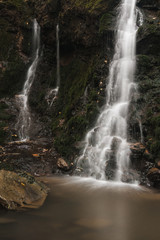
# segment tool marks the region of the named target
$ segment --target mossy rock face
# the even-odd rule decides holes
[[[32,12],[28,5],[26,1],[16,0],[15,1],[5,0],[0,3],[1,8],[0,25],[0,86],[1,84],[0,93],[1,97],[5,97],[12,96],[20,91],[22,88],[27,68],[28,67],[26,63],[29,62],[29,58],[31,54],[32,48],[31,50],[32,27]]]
[[[53,134],[56,149],[67,161],[72,160],[75,155],[79,152],[78,146],[80,141],[84,138],[86,133],[96,120],[101,107],[104,103],[105,99],[105,84],[108,71],[108,67],[113,49],[111,43],[113,39],[112,31],[114,31],[113,20],[115,20],[114,11],[120,0],[114,1],[109,0],[77,1],[66,1],[62,0],[60,4],[56,1],[51,0],[47,1],[33,0],[36,11],[38,22],[40,23],[42,32],[42,40],[44,44],[43,56],[40,60],[35,81],[33,83],[29,101],[32,108],[37,114],[42,115],[41,119],[47,125],[51,119]],[[59,91],[55,101],[52,106],[47,106],[46,96],[49,90],[55,89],[57,76],[56,61],[56,26],[59,22],[60,58],[60,72],[61,78]]]
[[[99,33],[101,34],[105,32],[106,30],[107,32],[111,29],[112,31],[113,27],[112,25],[113,23],[114,16],[112,12],[108,13],[108,12],[104,14],[103,14],[101,18],[100,17],[99,28]]]
[[[156,0],[139,0],[138,2],[138,6],[148,9],[152,9],[153,10],[154,9],[155,10],[160,8],[160,2]]]
[[[58,125],[54,130],[57,136],[55,139],[55,146],[60,153],[65,157],[69,157],[75,150],[75,146],[76,142],[81,140],[88,128],[88,126],[87,109],[84,103],[85,99],[84,93],[86,88],[92,77],[94,70],[94,66],[93,59],[86,63],[77,58],[72,61],[69,65],[65,66],[61,69],[61,86],[58,98],[56,105],[56,109],[55,112],[59,113],[56,119],[53,118],[53,126],[55,126],[58,117]],[[95,100],[91,100],[93,105],[97,105]],[[59,123],[63,121],[65,122],[61,125]]]
[[[132,133],[132,138],[136,139],[136,141],[140,141],[141,134],[140,133],[140,128],[139,121],[143,122],[142,123],[142,128],[143,132],[144,142],[147,148],[152,155],[152,161],[156,163],[156,159],[160,157],[159,138],[159,127],[160,121],[159,123],[160,117],[159,119],[160,111],[160,96],[159,98],[160,80],[159,76],[160,68],[160,61],[159,57],[152,55],[137,55],[137,70],[135,79],[137,83],[138,89],[137,94],[133,95],[134,100],[131,103],[131,110],[130,114],[129,125],[132,125],[132,129],[135,129],[135,132]]]
[[[159,25],[160,17],[160,11],[156,10],[158,11],[149,10],[151,11],[146,10],[144,13],[144,20],[143,25],[139,28],[137,38],[138,39],[137,46],[137,53],[139,54],[148,55],[152,55],[159,56],[160,54],[159,37],[160,39],[160,23]]]
[[[119,1],[117,0],[114,1],[114,4],[113,1],[109,0],[105,1],[106,0],[71,0],[71,4],[77,7],[79,7],[83,8],[90,13],[94,13],[96,14],[103,11],[103,9],[107,9],[108,7],[108,9],[112,8],[117,5]]]
[[[53,133],[55,137],[55,146],[57,151],[66,159],[71,160],[79,151],[79,145],[81,140],[84,139],[86,133],[94,124],[96,120],[99,113],[100,108],[104,103],[104,98],[99,94],[105,91],[105,86],[106,76],[108,69],[108,65],[103,65],[104,60],[101,60],[100,56],[95,54],[91,55],[90,59],[82,52],[84,59],[86,56],[86,61],[84,61],[80,58],[76,57],[67,65],[61,68],[61,85],[59,94],[55,104],[55,114],[53,117]]]
[[[8,107],[5,103],[1,102],[0,103],[0,145],[3,145],[7,139],[9,135],[8,130],[8,122],[11,118],[12,116],[7,112],[8,108]]]

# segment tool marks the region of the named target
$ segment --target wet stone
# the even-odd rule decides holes
[[[0,204],[4,207],[10,210],[17,210],[27,208],[39,208],[44,202],[47,196],[48,192],[49,189],[42,183],[38,181],[32,176],[24,172],[15,173],[15,172],[3,170],[0,170]]]
[[[59,169],[67,171],[65,170],[69,170],[69,167],[65,160],[61,158],[58,158],[57,165]]]

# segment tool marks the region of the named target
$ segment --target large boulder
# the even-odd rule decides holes
[[[35,178],[28,174],[23,172],[17,173],[11,171],[1,170],[0,173],[0,204],[6,208],[12,210],[14,210],[26,208],[37,208],[41,206],[44,202],[46,198],[48,192],[48,188],[42,183],[38,181],[35,180]]]

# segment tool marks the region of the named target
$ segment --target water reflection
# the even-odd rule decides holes
[[[106,183],[106,182],[76,177],[67,177],[57,178],[56,177],[43,179],[50,185],[51,190],[48,198],[45,204],[41,209],[23,212],[7,212],[1,209],[0,222],[0,235],[2,240],[76,240],[144,240],[159,240],[160,234],[159,224],[160,218],[160,203],[159,205],[160,195],[158,194],[134,185]]]

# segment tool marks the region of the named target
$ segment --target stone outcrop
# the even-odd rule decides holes
[[[37,208],[41,206],[45,200],[48,192],[48,189],[44,184],[37,181],[32,176],[27,174],[24,172],[15,173],[10,171],[0,170],[0,204],[2,205],[6,208],[10,210],[16,210],[26,208]]]
[[[58,158],[57,165],[60,170],[64,170],[65,171],[69,170],[69,167],[65,160],[61,158]]]

